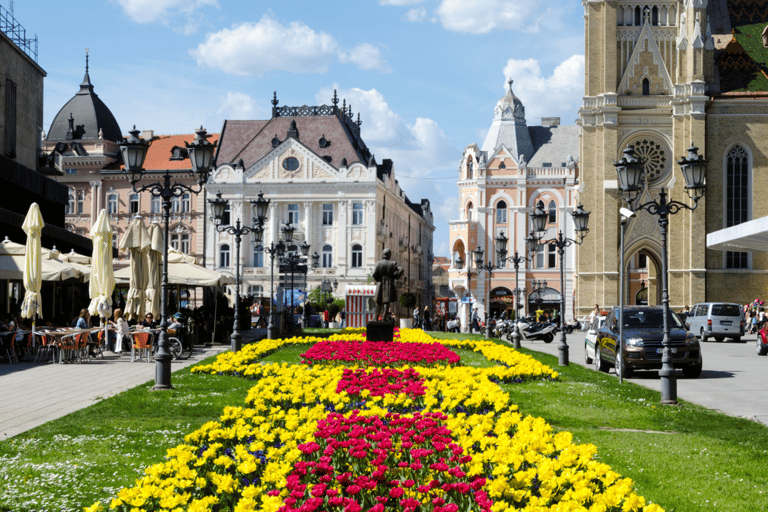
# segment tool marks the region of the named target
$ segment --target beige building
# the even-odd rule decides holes
[[[580,114],[583,188],[579,199],[591,211],[590,234],[578,251],[577,314],[587,314],[595,303],[607,306],[619,303],[619,198],[614,163],[628,144],[645,160],[642,202],[657,199],[662,188],[668,189],[672,200],[693,204],[683,190],[684,182],[678,164],[692,141],[709,160],[706,181],[706,194],[695,211],[683,210],[668,218],[670,306],[677,311],[697,301],[720,300],[747,303],[766,293],[766,255],[757,253],[716,251],[706,248],[706,235],[768,214],[768,205],[758,195],[768,170],[768,82],[764,44],[761,34],[768,23],[768,3],[749,0],[683,0],[648,2],[617,0],[583,0],[586,48],[585,95]],[[628,222],[625,241],[625,259],[635,282],[630,282],[629,303],[638,302],[638,279],[645,282],[648,303],[661,303],[661,291],[656,278],[661,270],[661,247],[658,217],[642,212]]]
[[[464,327],[468,326],[470,302],[482,317],[487,310],[493,315],[499,315],[505,310],[514,310],[515,270],[512,264],[495,261],[494,239],[503,233],[508,239],[508,257],[514,256],[515,251],[526,257],[525,239],[531,230],[530,212],[537,206],[549,213],[546,239],[553,239],[561,229],[566,237],[574,238],[574,226],[569,214],[575,209],[579,178],[579,126],[561,126],[558,118],[543,118],[543,126],[527,126],[524,104],[513,94],[511,79],[507,93],[496,105],[488,134],[481,147],[474,143],[465,149],[459,165],[458,191],[460,207],[459,218],[450,222],[451,266],[449,273],[450,288],[463,302],[459,312]],[[534,311],[539,304],[547,310],[560,310],[560,264],[556,248],[543,244],[530,262],[520,264],[518,287],[522,289],[521,302],[524,306],[520,313]],[[566,321],[573,317],[573,278],[575,250],[565,249],[565,275]],[[474,268],[474,250],[479,247],[485,251],[485,259],[503,267],[493,271],[489,286],[486,272],[478,273],[473,269],[468,277],[465,263],[471,260]],[[546,287],[533,288],[533,280],[548,282]],[[464,270],[459,270],[455,264],[459,256],[464,262]]]
[[[293,287],[309,290],[319,287],[323,280],[339,283],[334,295],[343,298],[346,285],[369,284],[375,263],[381,258],[383,249],[390,248],[394,258],[406,271],[398,291],[416,293],[422,307],[432,303],[433,214],[428,199],[413,203],[401,189],[396,178],[394,161],[387,159],[377,162],[361,137],[361,124],[334,94],[332,105],[292,107],[278,107],[277,97],[273,99],[272,118],[265,120],[225,121],[216,158],[216,169],[206,188],[207,199],[213,199],[217,193],[229,201],[228,224],[234,225],[238,218],[245,225],[253,225],[254,212],[251,203],[260,192],[271,201],[263,240],[266,247],[279,241],[281,225],[289,222],[296,227],[291,252],[305,240],[319,256],[319,268],[309,271],[306,284],[296,280]],[[239,257],[233,235],[218,233],[210,222],[206,237],[206,266],[234,274],[235,256],[239,258],[243,276],[243,295],[270,296],[270,254],[258,250],[251,234],[243,235]],[[277,258],[275,264],[275,289],[279,282]]]

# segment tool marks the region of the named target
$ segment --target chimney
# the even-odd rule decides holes
[[[146,141],[152,140],[154,136],[154,131],[152,130],[143,130],[141,133],[141,138],[145,140]]]
[[[542,125],[546,127],[555,127],[560,125],[560,117],[543,117],[542,120]]]

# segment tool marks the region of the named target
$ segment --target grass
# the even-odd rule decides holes
[[[762,511],[768,507],[768,477],[765,473],[765,461],[768,457],[768,426],[731,417],[683,401],[681,407],[658,406],[659,393],[628,382],[620,386],[617,378],[574,365],[562,368],[559,383],[533,382],[503,386],[523,413],[545,418],[555,429],[571,431],[577,441],[597,445],[598,458],[635,481],[638,493],[672,511]],[[113,495],[121,487],[131,485],[146,467],[163,459],[165,450],[183,441],[183,436],[208,421],[217,419],[226,405],[241,405],[252,382],[243,379],[194,375],[187,369],[174,373],[174,391],[150,392],[150,382],[0,443],[0,512],[71,511]],[[297,362],[308,345],[294,345],[269,355],[264,362]],[[483,356],[467,350],[457,350],[465,365],[492,366]],[[521,349],[544,363],[556,368],[556,357]],[[480,339],[477,335],[432,333],[435,337]]]

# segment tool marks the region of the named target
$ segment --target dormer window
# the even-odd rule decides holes
[[[331,144],[331,142],[325,138],[324,133],[319,140],[319,142],[318,143],[320,148],[326,148],[330,146]]]
[[[275,133],[275,135],[271,142],[273,148],[278,147],[281,141],[277,136]]]
[[[505,169],[506,167],[505,162],[506,161],[502,160],[499,165],[499,169]]]

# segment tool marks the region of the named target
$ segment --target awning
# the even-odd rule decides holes
[[[747,252],[768,252],[768,217],[763,217],[707,234],[706,242],[707,248],[722,251]]]
[[[234,277],[194,264],[194,258],[174,250],[170,248],[168,256],[168,280],[169,284],[175,284],[191,286],[217,286],[234,283]],[[129,284],[131,271],[129,266],[119,270],[115,271],[115,279],[118,284]]]
[[[6,240],[0,244],[0,279],[17,280],[22,280],[25,263],[26,246]],[[83,274],[72,265],[51,258],[51,251],[43,251],[42,266],[42,281],[60,281],[72,278],[80,278]]]

